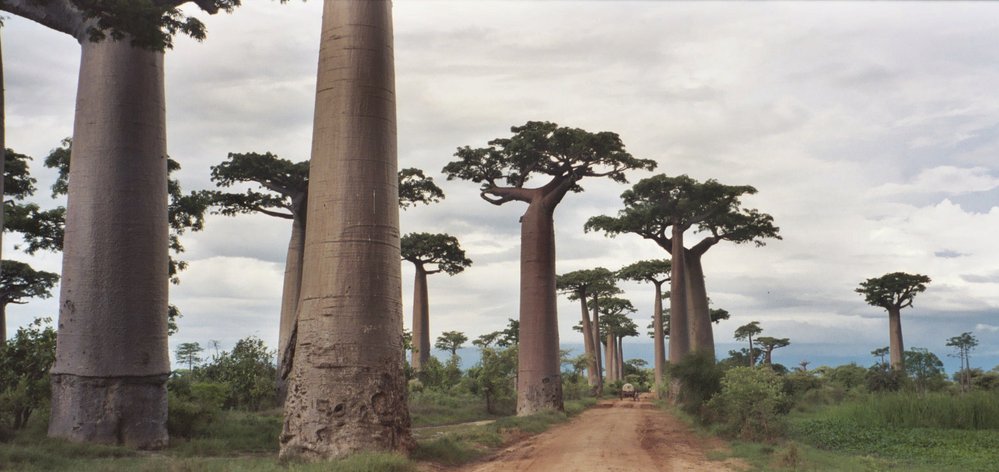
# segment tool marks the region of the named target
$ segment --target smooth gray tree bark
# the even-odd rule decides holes
[[[280,438],[282,458],[329,459],[367,450],[407,450],[413,447],[403,363],[400,245],[398,195],[396,117],[391,3],[386,0],[325,0],[324,5],[317,86],[302,288],[299,304],[297,346],[285,410],[284,428]]]

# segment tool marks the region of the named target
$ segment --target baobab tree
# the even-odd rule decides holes
[[[443,272],[453,276],[461,272],[473,263],[467,258],[457,239],[453,236],[447,234],[411,233],[401,237],[401,258],[414,264],[415,270],[413,305],[413,323],[412,328],[413,340],[411,366],[416,371],[422,370],[430,355],[429,306],[427,276]]]
[[[605,268],[599,267],[593,269],[579,270],[556,276],[556,286],[559,291],[567,295],[570,300],[580,300],[581,312],[581,320],[580,329],[584,339],[584,354],[587,359],[587,365],[588,383],[593,390],[594,394],[598,396],[602,393],[602,380],[599,325],[599,309],[593,309],[597,322],[591,321],[587,305],[590,296],[599,297],[601,293],[615,292],[619,291],[614,284],[614,273]]]
[[[457,351],[462,347],[464,343],[468,341],[468,337],[464,333],[457,331],[445,331],[436,339],[435,348],[443,351],[450,352],[452,360],[457,357]]]
[[[629,300],[617,297],[605,297],[591,300],[590,309],[598,308],[601,315],[599,322],[601,330],[604,334],[605,362],[605,369],[608,382],[622,379],[623,360],[621,350],[620,342],[623,337],[637,335],[637,327],[628,315],[637,311]]]
[[[256,213],[291,221],[292,227],[287,250],[279,320],[277,387],[281,402],[286,394],[287,378],[291,371],[291,362],[294,357],[296,317],[301,288],[306,222],[306,201],[308,193],[309,161],[293,162],[268,153],[251,153],[229,153],[226,160],[219,164],[211,167],[211,179],[221,190],[242,184],[253,184],[257,187],[239,193],[220,190],[201,192],[214,208],[214,213],[229,216]],[[444,196],[441,189],[419,169],[410,168],[399,171],[399,204],[401,208],[440,201]]]
[[[962,391],[966,392],[970,390],[971,386],[970,352],[979,344],[977,338],[970,332],[965,332],[958,336],[952,337],[947,340],[946,345],[955,349],[956,353],[955,357],[959,358],[961,365],[959,372]]]
[[[921,274],[910,274],[902,272],[896,272],[865,280],[855,291],[863,296],[868,304],[887,310],[889,317],[889,343],[891,368],[904,371],[904,348],[900,315],[901,308],[912,306],[915,296],[926,290],[926,285],[931,281],[929,277]]]
[[[567,193],[583,191],[579,181],[585,177],[606,177],[618,182],[627,182],[625,172],[630,169],[654,169],[655,161],[635,158],[625,151],[623,142],[615,132],[591,133],[581,129],[564,127],[548,122],[529,122],[524,125],[512,127],[513,136],[491,140],[485,148],[461,147],[454,155],[460,159],[447,164],[443,170],[449,180],[456,178],[481,183],[480,196],[490,204],[500,205],[513,201],[527,202],[528,208],[521,218],[520,320],[522,331],[518,362],[517,415],[527,415],[550,409],[562,410],[562,403],[558,341],[554,229],[553,217],[555,209]],[[528,180],[541,175],[549,179],[536,187],[527,187]]]
[[[753,336],[761,333],[762,329],[759,325],[759,321],[753,321],[745,325],[739,327],[735,330],[734,337],[737,340],[748,340],[749,346],[748,354],[749,362],[749,366],[753,366],[755,363],[755,356],[753,344]]]
[[[390,1],[326,0],[324,4],[319,58],[302,283],[298,312],[296,351],[286,401],[280,456],[286,458],[329,459],[367,450],[407,450],[415,446],[411,435],[404,362],[400,250],[398,168],[392,22]]]
[[[772,364],[772,352],[776,349],[785,347],[791,344],[789,338],[777,338],[766,336],[762,336],[755,339],[758,345],[762,346],[764,357],[763,364],[770,367]]]
[[[669,260],[659,259],[657,260],[645,260],[636,262],[617,270],[617,277],[623,280],[637,281],[651,283],[654,288],[653,332],[654,346],[654,372],[655,392],[657,397],[663,384],[666,360],[663,328],[662,285],[670,280],[671,264]]]
[[[671,316],[670,363],[679,362],[688,352],[699,350],[714,355],[714,341],[701,260],[706,250],[722,241],[741,243],[752,242],[762,246],[764,238],[779,238],[771,216],[752,209],[741,209],[740,196],[756,194],[756,189],[750,186],[734,186],[724,185],[712,179],[701,183],[685,175],[674,177],[659,175],[639,181],[621,196],[625,206],[616,217],[603,215],[590,218],[584,227],[585,231],[600,230],[612,237],[622,233],[633,233],[650,240],[671,254]],[[688,249],[684,244],[684,234],[690,228],[709,234]]]
[[[171,47],[173,35],[179,32],[202,40],[205,36],[204,24],[180,11],[181,4],[192,3],[210,14],[235,9],[239,0],[164,0],[152,2],[119,2],[0,0],[0,9],[74,37],[82,48],[74,125],[74,142],[64,247],[57,351],[51,377],[53,392],[49,435],[76,441],[119,443],[148,449],[166,446],[166,380],[170,372],[167,342],[168,237],[167,182],[163,51]]]
[[[59,275],[54,273],[34,270],[29,264],[11,260],[3,260],[0,266],[0,347],[6,342],[6,309],[9,304],[25,304],[25,299],[34,298],[49,298],[53,287],[58,281]]]

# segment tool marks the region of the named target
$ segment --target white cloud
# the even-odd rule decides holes
[[[853,289],[866,278],[897,270],[929,274],[934,280],[907,318],[907,343],[931,346],[940,331],[961,333],[997,311],[999,299],[991,282],[999,257],[991,240],[999,231],[999,207],[977,213],[965,210],[957,197],[999,189],[999,134],[997,130],[999,67],[999,33],[993,25],[999,4],[825,4],[803,3],[714,4],[658,2],[517,2],[397,1],[395,10],[400,165],[420,167],[437,177],[449,197],[438,206],[413,208],[401,215],[403,231],[449,232],[459,238],[477,264],[456,276],[431,279],[432,330],[459,329],[473,335],[502,328],[518,311],[519,204],[494,207],[479,199],[475,183],[445,181],[437,174],[460,145],[480,146],[529,119],[545,119],[580,128],[617,131],[635,156],[657,160],[660,172],[755,186],[761,191],[745,203],[773,215],[785,238],[762,248],[719,244],[704,259],[708,288],[715,304],[732,312],[733,319],[716,328],[722,340],[737,326],[758,318],[769,332],[803,341],[829,336],[874,342],[885,338],[883,313],[866,305]],[[180,176],[186,189],[209,187],[208,168],[233,151],[270,151],[296,161],[309,156],[321,2],[246,2],[235,14],[205,17],[210,36],[203,44],[182,38],[166,56],[169,150],[184,166]],[[184,313],[179,340],[237,339],[254,333],[269,341],[276,338],[276,314],[289,224],[269,217],[210,218],[204,232],[184,236],[191,267],[170,292]],[[9,146],[40,158],[71,131],[79,48],[71,39],[15,17],[4,28]],[[556,212],[559,272],[599,265],[614,269],[635,260],[665,255],[656,245],[627,234],[613,239],[581,232],[587,217],[617,211],[622,184],[584,182],[585,193],[569,195]],[[33,313],[55,313],[56,300],[12,308],[11,325],[25,324]],[[560,298],[561,338],[572,341],[579,307]],[[920,311],[966,313],[933,333]],[[627,286],[642,319],[652,310],[647,286]],[[407,319],[411,294],[411,269],[403,265]],[[48,270],[58,270],[59,258],[34,259]]]

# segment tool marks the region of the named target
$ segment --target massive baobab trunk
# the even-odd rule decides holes
[[[655,297],[653,318],[654,334],[654,380],[656,388],[653,390],[658,399],[660,389],[664,382],[666,358],[665,357],[665,345],[663,329],[663,320],[662,291],[660,283],[655,283]]]
[[[592,336],[592,341],[594,348],[594,364],[596,368],[596,375],[598,383],[596,392],[598,397],[602,395],[603,379],[604,374],[603,369],[601,349],[602,344],[600,329],[598,296],[595,292],[593,295],[593,302]]]
[[[582,326],[582,330],[584,341],[584,353],[587,359],[587,363],[588,385],[592,387],[596,393],[599,382],[599,371],[596,362],[596,356],[594,353],[594,342],[589,315],[586,305],[586,294],[585,290],[579,290],[579,296],[581,308]]]
[[[167,343],[168,275],[167,169],[162,53],[133,47],[126,41],[83,42],[69,182],[56,360],[52,372],[52,409],[48,435],[78,441],[124,444],[144,448],[164,447],[167,443],[166,419],[167,409],[166,380],[170,372]]]
[[[292,230],[287,253],[280,314],[278,351],[277,387],[279,400],[282,404],[287,394],[287,384],[294,360],[295,342],[297,335],[297,312],[301,289],[305,239],[305,222],[295,214],[292,223]]]
[[[617,351],[616,358],[617,380],[624,380],[624,366],[623,343],[623,337],[616,337],[616,345]]]
[[[518,357],[517,415],[524,416],[547,410],[563,410],[562,388],[558,347],[559,341],[557,315],[554,226],[553,215],[555,205],[564,193],[557,196],[554,205],[548,201],[551,196],[539,191],[530,203],[521,220],[521,226],[520,337]]]
[[[429,310],[428,293],[427,272],[421,264],[415,264],[415,275],[413,305],[412,338],[412,353],[411,366],[416,371],[420,371],[429,360],[431,348],[429,326]]]
[[[686,280],[684,256],[683,235],[683,228],[678,224],[673,224],[672,238],[671,291],[671,309],[669,355],[669,363],[676,364],[681,362],[690,350],[687,314],[688,313],[686,295]]]
[[[904,359],[903,355],[904,349],[900,313],[900,307],[890,307],[887,309],[889,316],[890,344],[890,361],[892,369],[900,370],[904,370]]]
[[[396,119],[391,8],[390,1],[326,0],[324,4],[311,164],[302,291],[299,306],[296,358],[285,406],[285,419],[281,438],[281,457],[334,458],[365,450],[406,450],[412,447],[403,360]]]
[[[712,325],[701,261],[701,254],[694,251],[687,250],[684,255],[685,273],[685,279],[687,290],[687,299],[688,327],[690,331],[690,350],[702,352],[708,354],[714,359],[715,354]]]

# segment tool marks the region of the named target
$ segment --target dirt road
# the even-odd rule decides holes
[[[558,472],[591,471],[609,472],[674,471],[680,472],[699,471],[709,472],[726,471],[737,471],[745,469],[736,461],[709,461],[706,456],[707,451],[724,447],[717,439],[699,437],[680,421],[646,401],[635,402],[626,400],[602,402],[569,422],[551,429],[537,436],[515,443],[486,462],[473,464],[459,470],[465,472]]]

